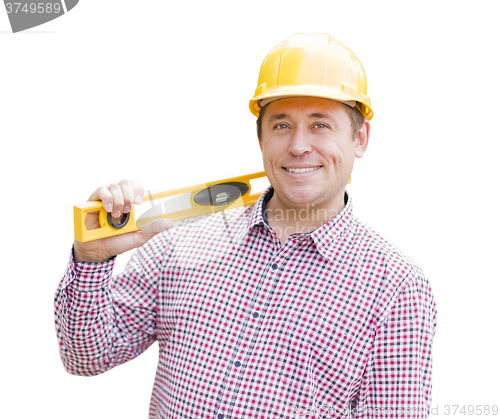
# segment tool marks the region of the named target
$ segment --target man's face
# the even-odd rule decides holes
[[[369,123],[365,122],[354,138],[350,117],[344,109],[344,105],[332,100],[309,97],[297,97],[277,100],[267,105],[262,121],[262,134],[259,142],[262,152],[265,171],[274,189],[279,206],[283,208],[343,208],[343,197],[346,185],[352,171],[355,157],[362,157],[368,143],[369,131]]]

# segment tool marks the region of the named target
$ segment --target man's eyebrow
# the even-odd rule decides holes
[[[281,113],[283,114],[275,114],[270,117],[270,121],[278,120],[282,119],[286,119],[290,117],[289,116],[288,114]]]
[[[318,113],[314,113],[309,115],[310,118],[320,118],[320,119],[324,118],[328,118],[332,119],[332,117],[328,114]]]
[[[270,117],[270,122],[277,120],[286,119],[290,118],[291,117],[287,114],[283,113],[279,114],[275,114]],[[309,115],[309,118],[327,118],[332,119],[331,115],[326,113],[320,113],[316,112]]]

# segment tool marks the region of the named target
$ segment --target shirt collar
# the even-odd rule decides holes
[[[248,221],[242,233],[246,235],[251,228],[260,224],[267,225],[267,220],[265,220],[264,215],[265,204],[267,203],[272,196],[274,192],[273,188],[270,185],[261,195],[256,202],[248,218]]]
[[[344,197],[345,205],[342,211],[329,221],[310,233],[298,233],[292,236],[303,239],[308,239],[313,241],[318,251],[329,260],[333,260],[336,254],[336,246],[341,235],[349,230],[354,218],[352,200],[351,195],[346,191]],[[246,225],[242,234],[247,234],[251,228],[258,225],[269,226],[266,217],[264,213],[265,205],[273,195],[274,191],[271,186],[264,191],[255,204],[251,212]]]
[[[344,208],[339,214],[329,221],[310,233],[311,237],[320,253],[326,258],[333,261],[338,255],[338,245],[343,236],[350,230],[354,219],[352,200],[351,195],[346,191],[344,196],[345,204]]]

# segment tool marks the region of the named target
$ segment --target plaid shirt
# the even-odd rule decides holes
[[[232,418],[353,417],[427,417],[431,399],[431,352],[436,320],[435,304],[428,280],[414,262],[353,215],[352,200],[346,192],[346,206],[339,215],[313,232],[292,234],[283,246],[264,218],[265,200],[273,193],[271,188],[255,205],[209,216],[157,235],[136,251],[123,273],[112,278],[114,259],[101,263],[74,263],[72,258],[55,296],[55,319],[62,360],[68,372],[79,375],[97,375],[138,356],[157,340],[159,345],[159,362],[150,405],[149,418]]]

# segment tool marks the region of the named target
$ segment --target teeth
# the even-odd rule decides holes
[[[285,168],[288,172],[297,173],[305,173],[313,171],[318,169],[322,166],[316,166],[318,167],[306,168]]]

